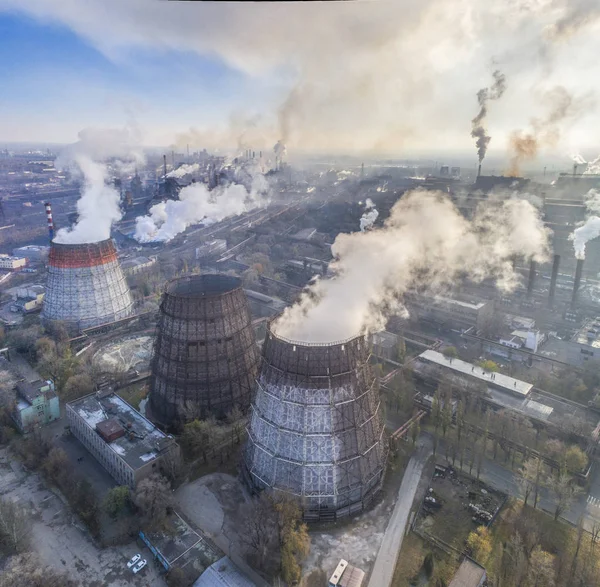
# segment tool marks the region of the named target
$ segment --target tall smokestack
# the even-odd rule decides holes
[[[255,159],[255,151],[253,151],[252,154],[252,158]]]
[[[527,298],[531,297],[535,280],[536,272],[536,262],[532,259],[530,263],[530,267],[529,274],[527,289]]]
[[[47,218],[47,222],[50,242],[53,242],[52,241],[54,237],[54,227],[52,213],[51,205],[50,201],[45,203],[45,207]]]
[[[583,259],[578,259],[577,262],[573,289],[571,305],[573,306],[576,304],[578,296],[578,292],[582,275],[582,272],[584,261]]]
[[[163,157],[163,174],[166,178],[167,170],[167,163],[166,154],[164,154]]]
[[[554,255],[553,265],[550,284],[549,291],[549,305],[551,306],[553,305],[556,286],[560,262],[560,255]]]
[[[481,162],[478,167],[477,177],[480,177],[481,173],[481,166],[482,168]]]
[[[577,163],[574,163],[573,168],[573,176],[576,176],[577,174],[578,167]]]

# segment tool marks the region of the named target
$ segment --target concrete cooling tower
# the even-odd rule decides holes
[[[48,263],[48,275],[42,315],[42,319],[48,321],[64,321],[71,328],[82,329],[119,320],[132,314],[132,300],[128,285],[119,264],[116,249],[112,238],[95,243],[75,244],[67,244],[51,243]]]
[[[377,380],[369,364],[370,344],[361,336],[333,344],[309,344],[290,341],[277,336],[270,326],[263,347],[263,358],[248,430],[249,437],[244,454],[243,473],[247,482],[253,490],[271,489],[283,491],[297,497],[304,508],[304,518],[308,521],[332,521],[360,512],[370,505],[382,484],[387,456],[387,449]]]
[[[225,416],[235,404],[244,411],[249,407],[254,389],[259,357],[246,296],[238,278],[217,274],[208,274],[180,278],[169,283],[162,301],[152,363],[152,374],[149,401],[151,414],[154,419],[166,426],[174,426],[179,423],[212,415],[219,417]]]

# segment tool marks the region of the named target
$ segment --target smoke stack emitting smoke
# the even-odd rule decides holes
[[[472,121],[472,129],[471,136],[476,139],[479,163],[481,163],[485,157],[491,137],[486,132],[485,124],[487,113],[487,104],[489,100],[498,100],[503,94],[506,89],[506,80],[505,75],[498,70],[493,72],[494,82],[491,88],[483,88],[477,92],[477,97],[480,108],[480,110],[476,117]]]
[[[375,332],[384,329],[388,315],[407,313],[401,298],[407,291],[417,288],[435,293],[464,277],[477,281],[493,276],[501,289],[510,290],[520,281],[510,261],[516,255],[543,263],[548,257],[550,232],[544,225],[537,210],[527,201],[514,199],[497,202],[488,201],[478,207],[472,220],[465,219],[450,200],[441,193],[416,190],[405,196],[395,204],[382,228],[350,234],[339,234],[332,246],[334,261],[329,265],[335,276],[329,279],[317,278],[304,292],[299,302],[286,310],[274,325],[274,332],[291,340],[322,343],[345,340],[360,333]]]
[[[592,188],[586,195],[585,200],[586,209],[593,215],[589,216],[583,225],[579,227],[569,236],[569,240],[572,240],[575,251],[575,257],[579,260],[585,259],[585,252],[587,242],[600,236],[600,217],[596,214],[600,214],[600,192]]]

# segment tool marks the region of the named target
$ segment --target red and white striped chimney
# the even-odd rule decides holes
[[[51,203],[46,201],[45,205],[48,227],[50,241],[53,242],[52,241],[54,237],[54,226],[53,221]]]

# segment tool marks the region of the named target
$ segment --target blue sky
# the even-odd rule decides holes
[[[169,140],[170,133],[185,131],[189,127],[215,126],[226,121],[231,113],[266,101],[261,84],[255,79],[250,83],[244,74],[227,67],[222,62],[190,52],[151,48],[122,50],[116,59],[110,59],[87,42],[63,26],[38,22],[25,16],[0,13],[0,113],[0,144],[11,140],[73,142],[79,129],[89,126],[123,126],[135,111],[135,121],[143,128],[154,129],[145,141]]]

